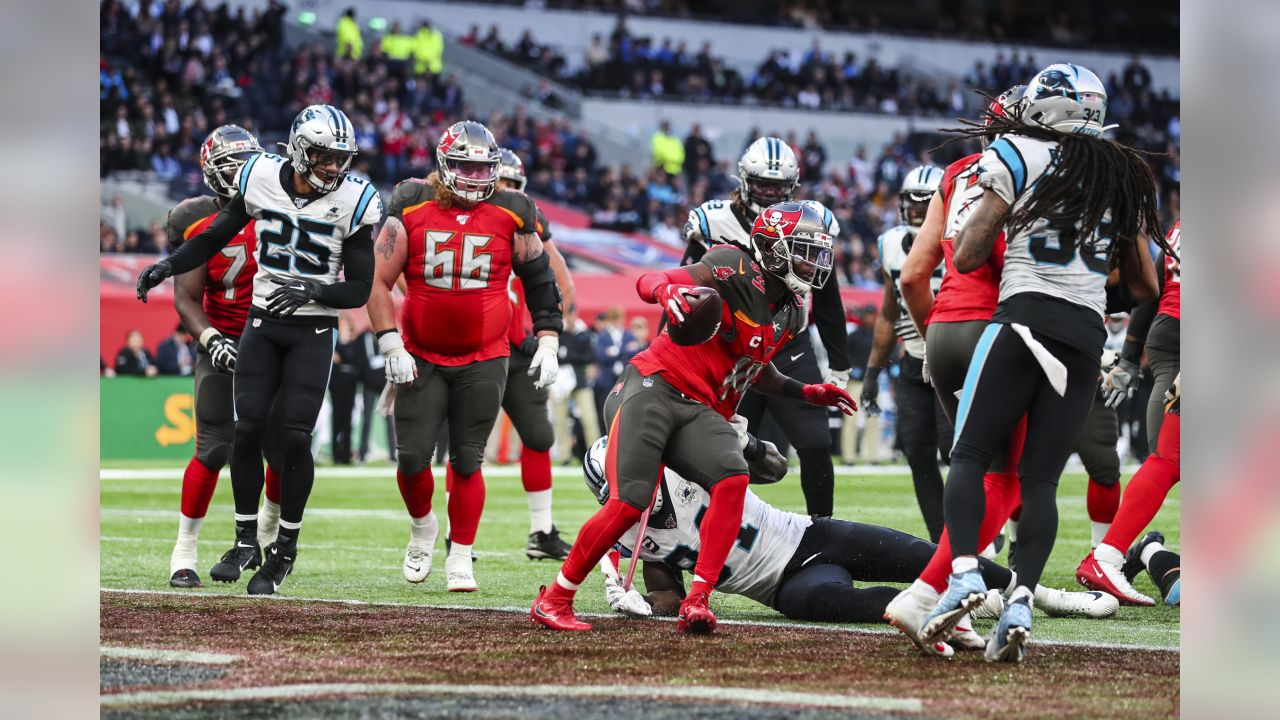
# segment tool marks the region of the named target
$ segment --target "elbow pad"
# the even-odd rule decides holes
[[[514,271],[523,283],[526,302],[532,318],[534,331],[551,330],[557,333],[563,332],[563,315],[561,307],[561,294],[548,256],[545,252],[530,261],[514,266]]]

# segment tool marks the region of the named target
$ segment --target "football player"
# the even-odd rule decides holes
[[[512,273],[521,279],[537,341],[525,367],[535,389],[547,388],[558,375],[558,336],[563,327],[559,291],[549,257],[539,237],[535,205],[524,193],[511,190],[497,192],[500,152],[491,132],[479,122],[463,121],[447,127],[436,148],[437,169],[423,181],[410,179],[397,184],[376,247],[376,278],[368,310],[395,394],[393,410],[398,452],[397,481],[412,523],[403,571],[406,579],[417,584],[428,577],[439,526],[431,505],[435,482],[429,465],[441,424],[448,418],[449,456],[447,475],[451,543],[445,563],[447,590],[454,592],[476,591],[472,550],[486,494],[480,465],[508,383],[512,306],[507,286]],[[408,291],[398,324],[390,292],[403,273]]]
[[[738,162],[739,186],[727,200],[709,200],[690,212],[683,232],[688,244],[682,264],[697,263],[712,246],[728,243],[760,259],[752,243],[752,225],[763,209],[779,202],[790,201],[799,185],[799,167],[793,149],[779,137],[762,137],[752,142]],[[739,412],[749,420],[752,430],[757,433],[766,409],[785,432],[801,463],[801,482],[809,514],[831,516],[833,507],[834,473],[827,411],[782,397],[770,397],[758,392],[747,392]],[[833,276],[812,292],[812,315],[828,357],[829,375],[822,378],[808,331],[796,333],[790,343],[778,353],[774,363],[781,373],[807,383],[828,383],[847,388],[850,365],[844,307],[840,297],[837,277]],[[840,227],[831,212],[818,204],[826,234],[838,238]],[[807,324],[808,312],[803,312]]]
[[[909,582],[921,571],[935,550],[933,544],[893,529],[836,519],[806,516],[776,509],[747,490],[738,535],[726,561],[716,590],[751,598],[793,619],[819,622],[882,623],[886,604],[900,592],[886,586],[856,587],[853,582]],[[708,506],[709,494],[701,487],[666,469],[653,504],[640,556],[648,598],[622,588],[610,560],[600,563],[606,575],[606,598],[614,610],[634,615],[674,615],[685,593],[682,573],[693,570],[699,555],[698,523]],[[1053,616],[1110,617],[1119,609],[1115,599],[1101,592],[1070,592],[1037,587],[1042,609]],[[778,482],[787,470],[786,461],[771,444],[746,434],[744,418],[739,440],[748,461],[752,485]],[[608,437],[603,437],[591,447],[582,465],[587,485],[602,505],[609,499],[609,485],[604,473]],[[985,559],[980,561],[981,571],[991,587],[1014,589],[1012,572]],[[952,643],[962,649],[984,649],[985,640],[967,627],[955,633]],[[639,526],[628,529],[618,544],[623,557],[634,556]],[[989,614],[996,615],[1003,604],[1001,594],[992,594]],[[932,651],[946,657],[954,650],[941,642]]]
[[[895,388],[895,400],[897,404],[897,428],[912,474],[916,497],[932,542],[938,542],[943,529],[943,483],[938,461],[940,448],[945,458],[950,449],[953,430],[932,388],[923,378],[925,343],[903,302],[899,283],[903,266],[926,215],[926,211],[942,180],[943,170],[931,165],[921,165],[907,174],[901,187],[899,213],[901,224],[892,228],[878,238],[879,254],[883,268],[885,289],[864,377],[861,403],[864,413],[878,414],[879,373],[887,362],[896,340],[902,340],[904,353],[899,364],[900,372]],[[936,292],[943,278],[944,264],[939,262],[929,275],[932,292]]]
[[[987,265],[1000,230],[1007,236],[997,309],[978,343],[965,380],[945,495],[946,517],[953,559],[948,588],[925,621],[924,642],[936,641],[949,630],[950,621],[981,601],[988,590],[978,569],[977,552],[986,506],[983,479],[1000,438],[1007,438],[1023,416],[1028,430],[1018,469],[1023,507],[1015,565],[1019,582],[986,649],[988,661],[1020,662],[1031,630],[1033,591],[1052,549],[1057,531],[1056,485],[1093,402],[1103,342],[1108,280],[1113,269],[1134,302],[1145,302],[1159,293],[1146,237],[1159,233],[1158,196],[1151,170],[1137,151],[1102,138],[1108,94],[1102,83],[1088,68],[1060,63],[1040,71],[1028,86],[1020,121],[1005,117],[992,118],[990,129],[1001,136],[987,148],[978,164],[979,183],[985,191],[955,239],[955,268],[963,274]],[[1088,192],[1078,190],[1087,176]]]
[[[205,229],[172,255],[144,269],[138,280],[138,295],[144,302],[148,291],[168,277],[195,269],[223,250],[251,220],[259,243],[249,318],[239,343],[234,380],[235,435],[232,454],[232,473],[237,531],[234,547],[210,573],[217,579],[236,580],[243,570],[262,564],[248,584],[249,594],[274,594],[294,567],[303,512],[314,481],[311,435],[327,388],[337,336],[338,309],[362,307],[368,298],[373,274],[372,229],[382,219],[383,205],[376,187],[347,173],[357,152],[353,127],[342,110],[325,104],[303,108],[292,124],[287,143],[287,158],[264,152],[249,159],[235,175],[236,194]],[[257,533],[258,499],[263,490],[262,444],[272,403],[282,459],[278,535],[261,561]]]
[[[666,331],[629,363],[604,404],[611,436],[605,465],[611,499],[584,524],[570,554],[550,588],[542,587],[531,609],[531,621],[558,630],[590,630],[590,625],[575,618],[572,605],[576,589],[627,528],[635,524],[651,501],[664,465],[708,489],[710,500],[700,526],[700,553],[690,591],[680,606],[678,632],[700,634],[713,632],[717,622],[707,603],[739,528],[748,476],[737,434],[728,421],[748,388],[853,413],[856,405],[843,388],[830,384],[806,384],[783,374],[769,361],[804,328],[803,295],[825,284],[832,267],[832,243],[822,216],[826,209],[809,203],[784,202],[766,208],[755,220],[752,235],[755,257],[734,245],[715,246],[693,265],[644,273],[636,283],[640,299],[662,306],[670,327],[682,326],[692,309],[690,301],[712,287],[723,300],[721,318],[709,340],[695,346],[678,346]]]
[[[530,360],[537,350],[537,338],[533,331],[521,280],[513,274],[509,291],[513,306],[509,337],[511,349],[506,385],[502,398],[502,406],[519,436],[522,446],[520,455],[521,477],[530,513],[530,531],[525,549],[526,556],[531,559],[565,559],[571,546],[561,538],[552,518],[552,466],[550,453],[555,437],[548,410],[549,387],[536,387],[528,372]],[[538,232],[560,290],[562,312],[573,305],[575,294],[573,282],[564,259],[553,242],[549,225],[543,213],[535,208]],[[524,192],[527,182],[522,161],[509,149],[501,148],[498,172],[498,187],[500,191]]]
[[[174,305],[185,327],[200,341],[194,376],[193,404],[196,421],[196,450],[183,475],[179,532],[170,560],[170,586],[188,588],[203,586],[196,569],[198,536],[220,474],[230,457],[234,429],[232,375],[236,360],[236,343],[245,326],[256,268],[256,238],[252,221],[204,265],[175,277]],[[242,165],[262,150],[255,136],[237,125],[224,125],[214,130],[201,145],[199,159],[205,185],[216,195],[201,195],[182,201],[169,212],[165,227],[171,247],[176,248],[206,228],[235,195],[234,177]],[[266,473],[266,501],[259,530],[273,532],[279,509],[279,458],[270,458]]]

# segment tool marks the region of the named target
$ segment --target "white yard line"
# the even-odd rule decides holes
[[[149,661],[173,663],[208,664],[229,664],[235,662],[240,656],[228,654],[143,648],[137,647],[101,646],[101,657],[116,659],[131,659]]]
[[[381,607],[405,607],[426,610],[451,610],[496,612],[528,615],[529,607],[488,607],[461,605],[442,605],[385,601],[376,602],[348,599],[289,597],[278,595],[250,599],[246,596],[199,594],[177,591],[158,591],[101,587],[100,592],[139,595],[160,595],[201,599],[230,598],[253,601],[321,603]],[[816,630],[866,635],[894,635],[898,631],[887,628],[866,628],[810,623],[775,622],[750,620],[719,620],[720,625]],[[1181,652],[1178,645],[1156,645],[1036,639],[1036,645],[1161,652]],[[618,614],[578,612],[579,617],[608,618],[619,618]],[[675,622],[675,618],[650,618],[650,622]],[[1174,634],[1181,634],[1177,631],[1170,632]]]
[[[752,688],[600,686],[544,685],[516,686],[493,685],[332,683],[221,689],[202,689],[102,694],[102,707],[175,704],[196,701],[237,701],[296,699],[333,695],[408,695],[415,694],[464,696],[480,698],[500,697],[550,699],[567,698],[625,699],[710,700],[737,704],[816,707],[838,709],[868,709],[892,711],[919,712],[922,708],[921,700],[913,698],[893,698],[764,690]]]

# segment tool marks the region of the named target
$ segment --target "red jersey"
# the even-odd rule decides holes
[[[203,306],[211,325],[224,334],[237,337],[243,332],[252,298],[254,276],[257,270],[256,251],[257,240],[252,219],[222,250],[207,262]],[[220,210],[217,199],[210,196],[200,196],[182,201],[169,212],[166,224],[171,246],[176,247],[206,229],[212,222]]]
[[[1167,236],[1167,243],[1177,257],[1166,254],[1165,261],[1165,282],[1158,306],[1157,314],[1167,315],[1180,320],[1180,219],[1170,231]]]
[[[514,346],[518,346],[524,339],[533,333],[531,315],[527,307],[524,295],[522,282],[519,278],[512,275],[509,284],[509,295],[512,305],[512,318],[508,335],[509,342]],[[544,243],[551,240],[551,234],[548,223],[541,211],[534,209],[537,222],[537,232]]]
[[[978,153],[962,158],[947,167],[940,188],[943,195],[944,219],[943,237],[941,241],[945,264],[945,271],[942,282],[925,325],[934,322],[956,322],[991,319],[998,301],[1000,277],[1005,250],[1004,232],[997,235],[989,261],[972,273],[960,274],[954,266],[954,240],[985,191],[978,183],[977,164],[982,155]]]
[[[764,277],[758,264],[739,248],[721,244],[710,249],[699,262],[713,270],[716,288],[724,301],[721,328],[713,339],[698,346],[677,346],[665,330],[643,351],[630,361],[645,376],[657,373],[688,397],[708,405],[727,419],[733,415],[742,396],[778,351],[805,328],[804,308],[792,298],[771,307],[766,299]]]
[[[411,180],[398,184],[394,192],[389,213],[402,221],[406,229],[408,256],[405,268],[407,295],[399,322],[408,352],[437,365],[458,366],[510,355],[508,335],[512,319],[512,305],[507,288],[512,272],[514,235],[535,229],[534,205],[524,194],[506,191],[472,207],[443,209],[436,203],[431,185]]]

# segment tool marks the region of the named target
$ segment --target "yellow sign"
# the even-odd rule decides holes
[[[175,393],[168,396],[164,403],[164,415],[168,423],[155,430],[155,438],[157,443],[164,447],[186,444],[192,441],[196,430],[196,424],[193,414],[193,395],[189,393]]]

